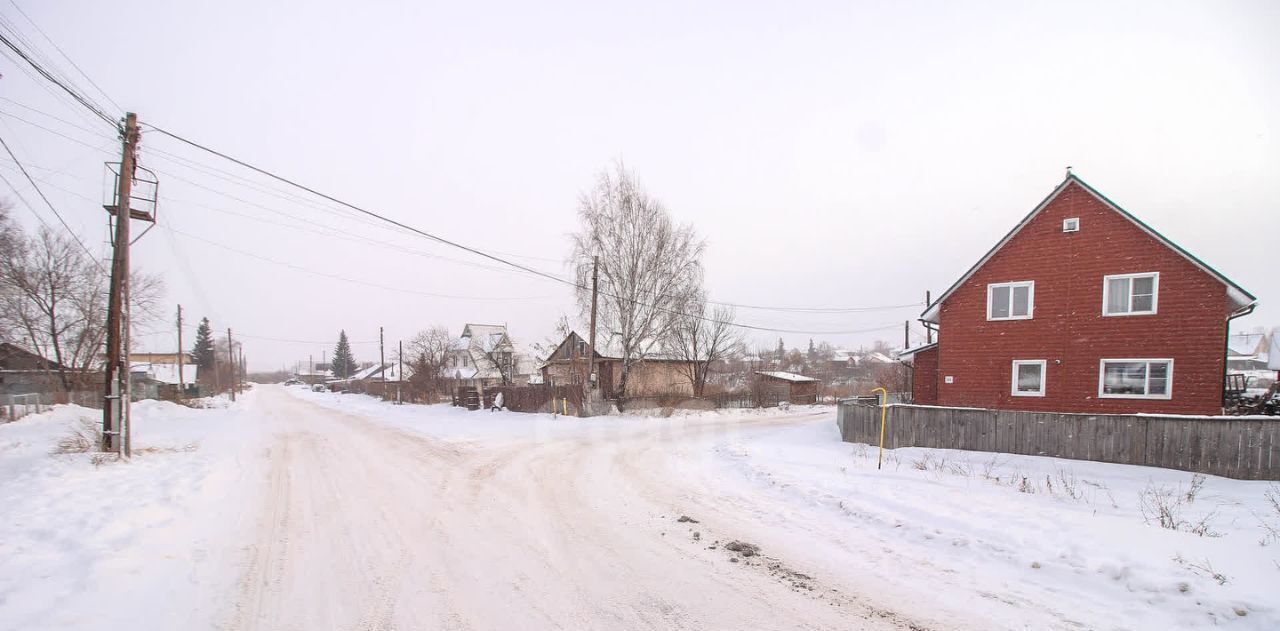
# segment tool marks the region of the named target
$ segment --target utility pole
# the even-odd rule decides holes
[[[925,324],[926,334],[926,344],[932,344],[933,340],[933,335],[932,337],[933,330],[929,327],[927,322],[923,324]],[[926,310],[931,306],[931,292],[926,289]]]
[[[598,256],[593,256],[593,263],[592,288],[592,300],[590,318],[589,343],[588,354],[588,371],[586,379],[589,389],[593,384],[591,383],[594,372],[594,360],[596,340],[597,311],[598,293]]]
[[[236,397],[236,362],[234,357],[233,346],[232,330],[229,326],[227,330],[228,346],[228,365],[231,370],[230,397],[231,401],[235,403]]]
[[[399,366],[397,374],[397,404],[403,404],[402,395],[402,391],[404,379],[403,366],[403,343],[401,339],[399,342],[398,360]]]
[[[130,454],[127,441],[130,387],[128,366],[127,309],[131,210],[130,206],[136,151],[139,135],[135,113],[126,113],[120,172],[118,177],[115,205],[115,227],[108,307],[106,336],[107,356],[105,371],[102,441],[102,451]]]
[[[383,327],[379,327],[379,340],[380,362],[379,367],[381,375],[382,389],[382,396],[386,396],[386,369],[384,345],[384,334]]]
[[[178,355],[177,359],[179,376],[179,390],[178,397],[179,401],[184,400],[185,396],[184,363],[184,357],[185,353],[183,345],[182,334],[182,307],[179,303],[177,307],[177,327]]]

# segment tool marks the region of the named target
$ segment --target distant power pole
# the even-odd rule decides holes
[[[591,386],[591,378],[594,373],[594,360],[596,340],[597,313],[598,293],[598,256],[593,256],[593,263],[592,288],[592,298],[590,320],[588,358],[588,369],[586,380],[588,390]]]
[[[397,404],[403,404],[402,391],[404,379],[403,366],[403,343],[401,339],[399,342],[398,360],[399,366],[397,374]]]
[[[926,344],[932,344],[933,340],[933,335],[932,337],[933,330],[928,325],[928,323],[925,323],[926,335]],[[927,290],[926,293],[926,310],[931,306],[931,292]]]
[[[179,303],[177,307],[177,327],[178,355],[179,389],[178,398],[181,402],[185,397],[184,364],[184,356],[185,352],[183,348],[182,333],[182,307]]]
[[[386,369],[384,345],[384,340],[383,327],[379,327],[379,340],[380,362],[379,367],[381,375],[382,389],[382,396],[386,396]]]
[[[126,113],[120,170],[115,201],[115,226],[107,317],[106,346],[107,355],[105,370],[102,440],[102,450],[131,456],[127,437],[129,414],[130,384],[127,330],[127,308],[132,187],[139,132],[135,113]]]
[[[236,397],[236,362],[234,357],[232,331],[230,327],[227,329],[228,347],[228,365],[231,371],[230,394],[231,401],[235,403]]]

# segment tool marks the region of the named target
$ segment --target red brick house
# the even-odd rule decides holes
[[[939,342],[913,351],[913,400],[919,404],[1057,412],[1221,414],[1229,320],[1253,311],[1255,297],[1103,196],[1070,172],[1062,183],[922,314],[921,321],[939,330]]]

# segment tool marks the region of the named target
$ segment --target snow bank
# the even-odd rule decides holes
[[[221,609],[220,595],[231,592],[238,577],[217,559],[237,553],[237,535],[252,520],[244,508],[257,506],[249,499],[257,491],[262,433],[254,421],[250,400],[225,409],[192,409],[165,402],[145,401],[133,405],[135,422],[134,457],[128,462],[94,453],[53,454],[60,440],[78,431],[93,432],[102,412],[69,405],[0,426],[0,629],[159,629],[212,628]]]
[[[843,443],[829,417],[824,421],[744,434],[715,444],[713,455],[687,465],[687,475],[708,475],[748,503],[762,494],[774,500],[759,518],[779,541],[815,530],[830,537],[831,545],[818,550],[810,561],[838,568],[858,567],[876,576],[869,584],[900,585],[905,599],[919,593],[965,611],[989,610],[996,627],[1021,628],[1035,609],[1047,608],[1065,626],[1078,624],[1088,628],[1173,629],[1223,626],[1242,629],[1280,629],[1280,542],[1261,524],[1263,519],[1280,528],[1280,516],[1266,499],[1267,490],[1280,494],[1280,484],[1203,476],[1171,470],[1040,457],[915,448],[886,451],[883,469],[878,470],[875,446]],[[1157,504],[1163,503],[1177,515],[1178,531],[1160,527]],[[1025,608],[1027,619],[1009,612]]]

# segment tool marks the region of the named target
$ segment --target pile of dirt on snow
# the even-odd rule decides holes
[[[726,549],[737,553],[744,557],[749,557],[756,556],[759,552],[759,547],[753,544],[748,543],[735,540],[725,545]]]

